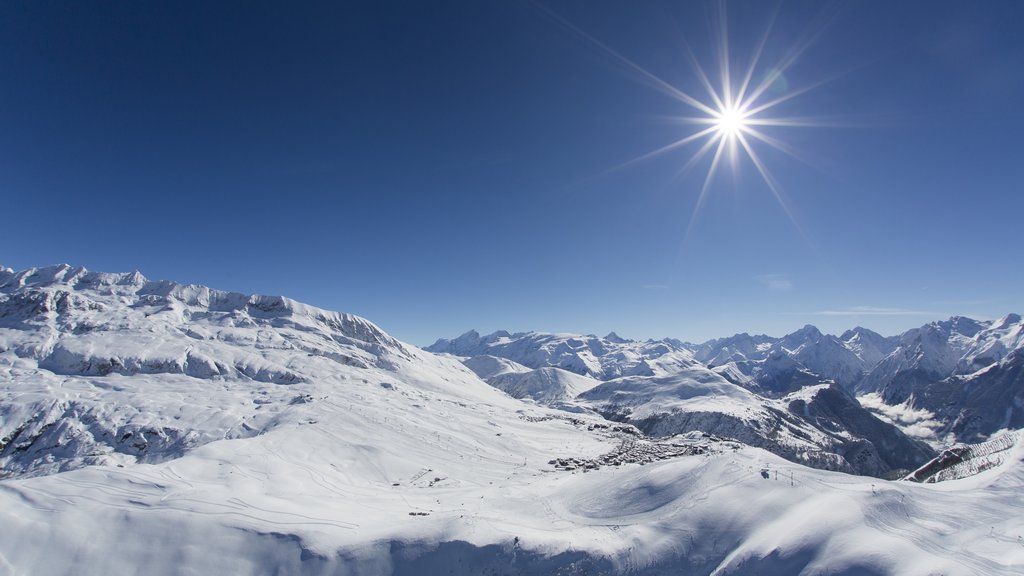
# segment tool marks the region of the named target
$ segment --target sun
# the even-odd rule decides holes
[[[833,127],[844,125],[825,118],[783,117],[777,115],[781,105],[826,83],[839,75],[797,88],[791,87],[787,75],[791,68],[825,30],[830,18],[815,20],[821,27],[801,35],[773,66],[765,67],[761,61],[778,12],[771,16],[761,37],[756,39],[745,69],[733,70],[731,66],[736,60],[731,56],[725,5],[725,1],[717,3],[717,13],[712,13],[712,32],[717,32],[717,61],[709,70],[716,74],[713,81],[684,40],[687,55],[695,77],[704,90],[704,97],[691,94],[652,73],[547,8],[541,7],[548,15],[609,57],[642,84],[669,97],[690,110],[689,115],[670,116],[664,119],[668,124],[698,126],[695,130],[656,149],[637,156],[610,169],[615,170],[626,168],[662,155],[693,146],[697,147],[677,172],[677,177],[710,159],[685,233],[688,237],[722,165],[728,164],[735,174],[743,163],[752,165],[798,232],[806,237],[789,207],[780,187],[758,150],[766,147],[777,150],[802,162],[808,162],[794,148],[773,134],[777,129],[799,127]]]
[[[784,128],[837,126],[834,120],[778,116],[780,106],[831,80],[827,79],[797,88],[791,87],[787,74],[800,57],[823,32],[824,27],[799,36],[796,44],[782,52],[782,58],[772,66],[763,66],[762,58],[778,12],[770,18],[762,36],[753,43],[753,49],[743,68],[736,70],[731,65],[738,61],[730,52],[725,2],[719,2],[717,13],[713,13],[713,33],[717,32],[717,57],[713,66],[705,69],[685,41],[687,57],[698,85],[703,88],[704,95],[685,91],[647,70],[553,12],[544,9],[558,22],[610,57],[641,83],[681,104],[690,113],[663,117],[667,124],[697,126],[674,141],[615,166],[611,170],[626,168],[668,153],[695,148],[677,171],[677,177],[698,166],[707,166],[686,231],[688,237],[723,163],[737,173],[743,165],[752,165],[793,225],[803,234],[777,182],[763,158],[761,150],[767,147],[781,152],[803,162],[808,161],[774,132]]]
[[[734,139],[740,136],[743,132],[747,130],[747,115],[745,111],[736,107],[726,107],[717,111],[713,118],[714,124],[721,138]]]

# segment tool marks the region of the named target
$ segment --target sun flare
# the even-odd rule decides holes
[[[744,110],[733,107],[726,107],[717,111],[717,114],[713,118],[715,126],[722,137],[727,138],[736,138],[747,129],[747,116]]]
[[[712,14],[717,35],[717,62],[710,70],[718,75],[714,82],[688,45],[686,52],[695,76],[705,92],[705,96],[696,96],[662,79],[550,10],[544,9],[554,19],[609,56],[642,83],[691,109],[691,116],[670,116],[665,120],[672,125],[697,125],[697,129],[656,149],[637,156],[613,168],[625,168],[692,145],[698,147],[676,172],[679,176],[710,159],[687,229],[688,235],[701,210],[720,167],[725,162],[736,174],[744,159],[753,166],[793,225],[804,235],[779,186],[758,150],[766,146],[806,163],[805,159],[788,144],[771,133],[778,128],[835,126],[834,120],[777,116],[779,106],[828,82],[831,78],[797,88],[790,87],[787,72],[825,30],[828,20],[817,20],[822,25],[800,36],[773,66],[763,66],[761,61],[778,12],[773,14],[760,38],[756,39],[745,69],[733,71],[724,2],[719,2],[717,14]]]

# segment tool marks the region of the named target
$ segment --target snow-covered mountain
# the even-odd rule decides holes
[[[1020,367],[1024,351],[1024,326],[1019,315],[1011,314],[993,322],[982,322],[963,317],[930,323],[896,337],[886,338],[863,328],[850,330],[838,338],[822,334],[810,326],[769,344],[762,340],[758,353],[741,362],[730,362],[715,369],[727,377],[735,372],[750,380],[749,386],[786,393],[806,385],[806,371],[832,380],[861,394],[876,394],[884,403],[917,413],[930,412],[936,439],[977,442],[1002,429],[1024,427],[1024,381]],[[737,341],[746,342],[749,338],[740,334]]]
[[[691,345],[697,359],[709,365],[714,366],[725,364],[731,362],[740,362],[763,359],[777,339],[764,335],[758,335],[752,336],[746,333],[741,333],[730,337],[714,339],[699,345]]]
[[[815,326],[809,325],[780,338],[765,336],[751,336],[745,333],[726,338],[713,340],[694,347],[695,358],[722,371],[738,372],[766,390],[775,390],[785,393],[801,386],[799,382],[790,385],[786,379],[800,370],[807,370],[850,389],[886,354],[894,348],[895,343],[869,330],[858,327],[838,337],[821,333]]]
[[[604,338],[588,335],[527,332],[512,334],[506,331],[498,331],[485,336],[471,330],[454,339],[440,339],[425,349],[431,352],[466,357],[486,355],[505,358],[534,369],[548,367],[553,367],[602,380],[631,375],[666,375],[697,364],[691,352],[677,341],[668,340],[638,342],[621,338],[613,332]]]
[[[544,367],[524,373],[509,373],[489,378],[488,383],[515,398],[529,398],[545,404],[552,405],[560,404],[570,400],[598,385],[600,381],[584,376],[578,375],[555,367]]]
[[[935,440],[979,442],[1002,429],[1024,428],[1024,382],[1020,366],[1024,351],[1024,326],[1019,315],[1013,313],[991,323],[961,317],[930,323],[895,337],[884,337],[863,328],[850,329],[839,337],[824,335],[811,325],[778,339],[742,334],[694,346],[695,357],[729,380],[764,395],[785,395],[812,383],[815,376],[829,379],[861,395],[870,394],[871,405],[879,401],[889,407],[880,412],[914,414],[911,426],[921,432],[923,423],[932,430],[927,436]]]
[[[936,424],[936,437],[964,442],[981,442],[1002,429],[1024,429],[1024,323],[1018,315],[1012,314],[986,325],[960,319],[957,324],[937,323],[906,334],[899,348],[878,365],[880,397],[886,404],[930,413]]]
[[[940,380],[952,374],[960,361],[976,344],[974,337],[987,327],[984,323],[962,317],[954,317],[946,321],[933,322],[907,332],[900,336],[897,347],[869,371],[857,386],[858,392],[875,392],[887,389],[893,394],[900,394],[897,389],[908,390],[917,384]]]
[[[276,297],[250,296],[146,279],[139,273],[105,274],[60,265],[18,272],[0,268],[0,574],[457,574],[699,574],[886,573],[1003,574],[1024,570],[1024,552],[1016,537],[1024,531],[1024,446],[1016,441],[998,463],[974,476],[933,485],[883,481],[805,467],[758,448],[696,434],[655,438],[584,411],[571,413],[517,400],[485,383],[464,363],[401,343],[367,320]],[[840,417],[826,385],[787,396],[789,414],[805,411],[822,426],[812,431],[779,415],[787,434],[824,433]],[[584,393],[620,405],[630,379],[662,380],[665,385],[632,408],[654,409],[653,397],[670,395],[673,408],[685,404],[692,382],[657,374],[619,378],[620,389]],[[688,367],[723,393],[722,402],[756,410],[756,395],[697,364]],[[480,360],[471,366],[498,378],[544,368]],[[702,403],[715,399],[705,388]]]
[[[861,359],[866,366],[873,367],[896,348],[898,337],[885,337],[873,331],[861,327],[857,327],[843,333],[839,338],[848,349]]]
[[[214,290],[199,286],[149,281],[139,273],[103,274],[65,266],[20,271],[0,270],[0,364],[6,386],[0,392],[0,465],[5,476],[41,475],[88,465],[163,461],[218,439],[251,437],[277,426],[286,413],[300,412],[317,397],[308,387],[318,388],[326,376],[343,386],[350,378],[397,373],[421,389],[438,389],[444,378],[479,381],[457,362],[430,355],[395,340],[369,321],[352,315],[322,310],[280,297],[251,296]],[[478,386],[457,389],[459,397],[494,396]]]
[[[924,414],[929,431],[925,436],[935,442],[943,440],[978,441],[1002,428],[1024,426],[1019,411],[1017,360],[1024,332],[1019,315],[1012,314],[994,322],[982,322],[962,317],[930,323],[895,337],[885,337],[859,326],[838,336],[827,335],[810,325],[780,338],[745,333],[696,345],[670,339],[642,342],[629,341],[612,334],[604,338],[569,334],[519,333],[496,332],[483,338],[471,331],[453,340],[439,340],[431,350],[458,355],[484,353],[527,365],[523,368],[558,367],[607,381],[628,376],[666,377],[705,368],[763,398],[778,399],[828,380],[860,395],[871,394],[869,405],[876,411],[878,401],[894,408],[879,411]],[[922,433],[921,415],[906,430],[915,434]],[[563,390],[550,396],[562,402],[567,394]],[[533,380],[537,387],[545,380]],[[506,377],[506,381],[524,377]]]
[[[799,359],[820,360],[830,352],[853,354],[832,337],[825,338],[816,328],[810,327],[771,343],[768,348],[747,350],[755,359],[729,362],[711,369],[694,360],[684,344],[664,341],[633,342],[612,334],[604,338],[583,335],[497,332],[482,338],[473,330],[453,340],[440,340],[429,349],[445,354],[474,354],[485,350],[489,354],[467,357],[463,362],[489,383],[517,398],[528,398],[567,410],[589,409],[615,421],[627,422],[658,438],[696,431],[737,440],[772,451],[790,460],[825,469],[878,476],[905,473],[923,464],[934,455],[931,449],[862,409],[848,393],[839,394],[848,405],[831,412],[844,414],[841,418],[824,418],[803,402],[796,409],[793,396],[808,387],[827,388],[827,380],[805,368]],[[768,337],[740,338],[737,343],[706,347],[705,351],[735,349],[738,358],[740,348]],[[603,382],[567,371],[561,367],[589,367],[586,372],[605,377]],[[822,404],[825,391],[808,396],[812,408]]]
[[[969,374],[1000,362],[1009,355],[1024,348],[1024,324],[1020,315],[1016,314],[1009,314],[992,323],[984,329],[976,333],[970,345],[958,362],[955,371],[959,374]]]
[[[531,369],[511,360],[494,356],[483,355],[464,359],[463,363],[481,378],[493,386],[518,399],[530,399],[546,405],[559,406],[601,383],[598,380],[554,367],[546,367]]]
[[[650,436],[665,437],[696,431],[733,438],[746,444],[763,448],[790,460],[817,468],[869,475],[899,477],[927,462],[935,454],[926,444],[909,438],[892,425],[882,421],[862,407],[849,393],[833,384],[825,383],[809,386],[780,398],[766,398],[729,382],[712,371],[695,369],[664,377],[629,377],[612,380],[583,393],[578,400],[611,420],[631,423]]]

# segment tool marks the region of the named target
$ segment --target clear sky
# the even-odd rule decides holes
[[[776,13],[753,78],[757,84],[795,48],[805,48],[763,98],[792,97],[763,115],[828,122],[829,127],[762,127],[801,159],[758,142],[753,145],[786,200],[791,219],[746,155],[716,173],[694,217],[712,155],[678,173],[700,148],[699,142],[633,164],[621,165],[704,128],[670,120],[702,113],[659,89],[651,75],[704,102],[710,101],[687,55],[688,49],[718,85],[716,4],[694,2],[496,1],[236,2],[60,2],[11,0],[0,4],[0,264],[17,269],[64,262],[104,271],[140,270],[149,277],[287,297],[368,317],[399,338],[421,345],[474,328],[619,334],[639,338],[671,336],[696,341],[743,331],[781,335],[810,322],[832,333],[860,324],[889,335],[954,313],[989,319],[1024,309],[1024,268],[1021,264],[1024,160],[1024,3],[943,1],[731,2],[725,10],[733,75],[740,78]]]

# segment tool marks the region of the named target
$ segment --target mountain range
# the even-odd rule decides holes
[[[998,428],[1019,428],[1021,318],[1012,315],[992,323],[953,318],[889,339],[859,328],[834,338],[809,327],[781,339],[744,335],[700,345],[671,340],[636,342],[614,335],[470,333],[423,350],[395,339],[370,321],[279,297],[241,294],[145,278],[139,272],[108,274],[64,265],[17,271],[0,267],[0,573],[536,574],[1016,573],[1024,567],[1018,535],[1024,532],[1024,444]],[[935,450],[938,438],[987,439],[974,448]],[[905,415],[921,415],[932,437],[914,436]],[[904,476],[936,484],[882,480]]]
[[[466,358],[487,355],[504,358],[533,369],[552,367],[605,381],[629,377],[653,377],[708,370],[763,399],[784,400],[788,395],[821,383],[831,383],[876,410],[884,418],[895,413],[918,413],[915,425],[927,419],[929,426],[910,426],[906,430],[937,445],[956,441],[979,442],[1002,430],[1024,427],[1024,376],[1020,373],[1024,344],[1024,324],[1017,313],[987,322],[960,317],[930,323],[897,336],[885,337],[859,326],[838,336],[826,335],[811,324],[783,337],[741,334],[694,344],[672,339],[637,341],[622,339],[613,333],[604,338],[590,335],[497,332],[483,337],[473,330],[455,339],[440,339],[426,350]],[[644,387],[636,380],[629,386]]]

